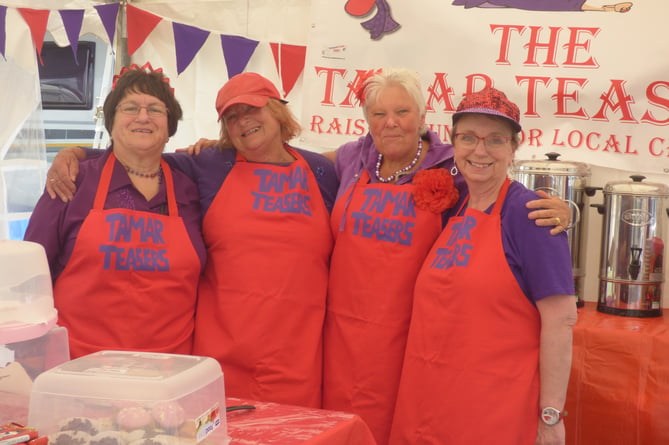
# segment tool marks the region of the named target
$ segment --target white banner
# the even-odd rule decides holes
[[[386,67],[402,67],[416,70],[421,76],[428,108],[427,123],[447,142],[452,113],[464,94],[492,85],[504,91],[520,107],[523,141],[517,159],[544,159],[547,152],[559,152],[562,159],[630,171],[669,174],[669,39],[662,37],[669,11],[669,3],[649,0],[617,4],[609,0],[599,2],[526,0],[522,1],[380,0],[338,2],[314,0],[312,4],[312,25],[304,74],[302,120],[304,127],[300,143],[318,150],[329,150],[366,133],[365,122],[352,94],[352,88],[361,72]],[[511,4],[516,7],[463,7],[454,4]],[[552,11],[521,10],[523,4],[536,8],[545,3]]]

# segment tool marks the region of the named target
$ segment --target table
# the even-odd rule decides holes
[[[260,402],[241,399],[227,398],[226,402],[227,406],[238,405],[252,405],[257,408],[253,410],[233,411],[227,413],[228,433],[231,438],[230,445],[377,445],[368,427],[359,416],[352,414],[264,402]]]
[[[574,330],[572,367],[565,408],[568,413],[565,422],[568,445],[642,445],[669,444],[669,311],[665,309],[662,317],[646,318],[624,317],[600,313],[596,309],[596,303],[589,302],[579,310],[579,318]]]

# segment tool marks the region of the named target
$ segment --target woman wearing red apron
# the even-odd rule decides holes
[[[336,167],[343,183],[330,220],[336,242],[331,261],[327,311],[324,335],[324,408],[354,412],[362,417],[371,429],[379,445],[387,443],[399,380],[411,311],[413,286],[422,261],[441,230],[441,208],[434,211],[415,205],[413,175],[418,171],[440,172],[452,187],[454,182],[448,170],[453,166],[451,146],[442,144],[435,133],[427,131],[424,125],[425,108],[424,101],[415,101],[414,96],[422,97],[418,79],[409,71],[397,70],[377,74],[371,78],[379,81],[364,92],[373,99],[364,103],[370,126],[370,135],[356,142],[344,145],[337,150]],[[406,165],[411,166],[398,174],[393,172]],[[450,204],[454,204],[458,195],[454,193]]]
[[[390,444],[457,444],[490,443],[509,445],[564,444],[564,424],[561,420],[571,363],[571,330],[576,317],[568,242],[565,235],[552,237],[548,230],[529,223],[525,203],[537,197],[535,193],[507,179],[507,172],[518,144],[519,110],[500,92],[491,88],[465,97],[453,117],[455,161],[469,188],[469,195],[457,215],[452,217],[425,260],[416,282],[413,311],[391,436]]]
[[[118,78],[104,105],[105,121],[113,143],[105,156],[82,162],[78,186],[82,190],[67,204],[51,200],[45,194],[37,205],[26,232],[26,238],[44,244],[54,279],[54,301],[59,314],[58,323],[68,329],[72,358],[104,349],[122,349],[190,354],[192,349],[196,287],[204,261],[204,246],[199,231],[200,209],[195,184],[179,173],[173,173],[161,157],[167,138],[175,132],[181,110],[162,72],[133,67]]]
[[[220,89],[217,101],[217,110],[222,121],[222,147],[227,147],[220,156],[234,155],[230,160],[232,164],[204,217],[203,230],[208,250],[208,264],[199,289],[194,350],[196,354],[211,356],[220,361],[225,377],[226,395],[238,397],[317,407],[321,405],[322,347],[322,332],[332,239],[328,221],[329,215],[318,178],[324,173],[313,169],[304,152],[287,146],[284,142],[292,138],[298,127],[272,83],[257,74],[245,73],[234,77]]]
[[[403,359],[411,311],[415,279],[426,254],[442,228],[442,212],[466,193],[466,185],[454,166],[452,146],[441,142],[437,134],[425,127],[426,104],[416,73],[402,69],[384,69],[359,80],[356,92],[369,127],[369,134],[330,153],[341,182],[331,221],[335,242],[331,265],[324,339],[324,408],[353,412],[361,416],[370,427],[379,445],[387,443]],[[569,214],[568,206],[558,199],[544,200],[535,202],[563,217]],[[546,223],[554,225],[553,218]]]
[[[201,140],[194,147],[208,146],[194,157],[187,153],[171,153],[164,156],[168,163],[197,182],[204,214],[203,229],[207,243],[208,265],[199,288],[194,353],[218,359],[224,371],[227,395],[238,397],[317,407],[321,406],[322,364],[322,332],[332,240],[328,218],[337,190],[338,183],[332,162],[320,154],[288,146],[285,142],[294,138],[301,128],[271,81],[255,73],[242,73],[229,80],[220,90],[216,101],[222,136],[219,141]],[[66,199],[71,196],[69,181],[70,166],[76,164],[76,157],[93,153],[69,147],[57,156],[50,173],[62,187],[46,189]]]

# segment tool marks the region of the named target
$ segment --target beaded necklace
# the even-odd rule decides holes
[[[422,153],[422,140],[420,137],[418,141],[418,146],[416,154],[412,161],[407,165],[398,170],[391,175],[385,178],[381,176],[380,170],[383,158],[383,155],[379,152],[376,164],[375,171],[376,178],[383,183],[387,183],[391,182],[397,178],[403,173],[410,171],[416,165],[419,160]]]
[[[155,172],[149,173],[145,173],[137,171],[123,164],[122,164],[126,170],[128,174],[129,174],[145,178],[153,178],[159,176],[161,173],[161,167],[159,166],[157,170]]]

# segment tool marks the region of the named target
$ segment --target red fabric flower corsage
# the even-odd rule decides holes
[[[376,74],[381,72],[383,70],[379,69],[374,70],[372,69],[358,75],[356,84],[352,87],[356,97],[360,105],[364,105],[365,101],[366,101],[365,90],[367,86],[367,82],[369,78]]]
[[[414,192],[414,202],[419,209],[430,211],[434,213],[441,213],[456,204],[459,198],[459,192],[454,183],[452,175],[445,169],[441,168],[422,170],[416,173],[412,182],[415,187]]]

